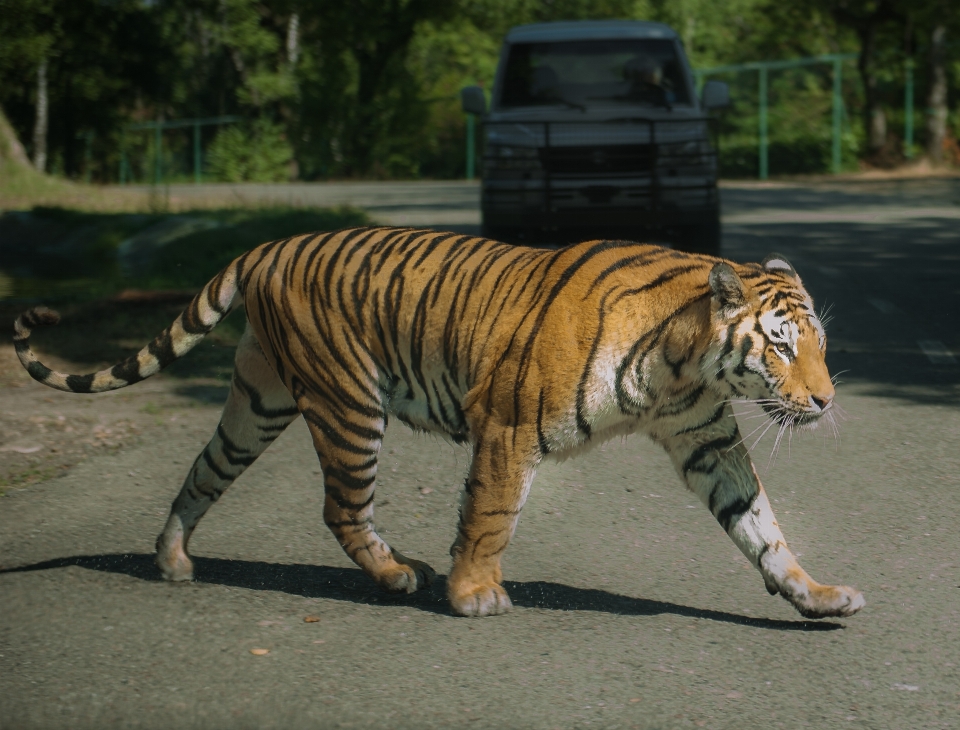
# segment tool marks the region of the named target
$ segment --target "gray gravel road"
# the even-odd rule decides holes
[[[909,728],[958,727],[960,715],[960,351],[960,180],[903,183],[727,187],[724,191],[726,256],[755,261],[773,249],[791,258],[819,304],[834,304],[829,346],[832,371],[847,370],[837,398],[849,415],[838,442],[813,434],[798,438],[769,462],[770,442],[757,445],[754,455],[784,532],[803,565],[817,580],[848,583],[863,590],[868,606],[850,620],[803,621],[783,600],[767,596],[761,580],[706,511],[685,492],[664,454],[640,437],[607,445],[577,459],[541,468],[505,563],[506,584],[517,608],[507,616],[473,620],[448,615],[441,579],[432,591],[405,599],[380,595],[343,554],[322,524],[320,471],[302,423],[296,424],[243,476],[202,523],[191,545],[198,566],[195,584],[165,584],[151,564],[152,544],[186,469],[217,423],[217,409],[203,405],[175,412],[163,437],[89,459],[63,477],[6,494],[0,509],[0,728],[574,728]],[[386,435],[377,521],[391,544],[445,572],[468,451],[394,426]],[[55,412],[58,395],[36,387],[35,413]]]

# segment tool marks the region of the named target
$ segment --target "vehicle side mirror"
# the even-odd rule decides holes
[[[723,82],[713,80],[709,80],[704,83],[702,91],[702,107],[707,110],[724,108],[730,106],[729,88],[727,84]]]
[[[485,94],[482,88],[478,86],[471,86],[462,88],[460,94],[463,111],[469,113],[477,115],[484,115],[487,111]]]

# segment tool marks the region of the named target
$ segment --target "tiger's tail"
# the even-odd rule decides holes
[[[183,356],[202,340],[239,302],[238,266],[235,261],[206,284],[174,322],[135,355],[107,369],[84,375],[72,375],[52,370],[41,363],[30,347],[29,340],[33,327],[57,324],[61,318],[57,312],[45,307],[36,307],[18,316],[14,324],[14,345],[20,361],[32,378],[45,385],[61,391],[77,393],[95,393],[119,389],[153,376],[168,365]]]

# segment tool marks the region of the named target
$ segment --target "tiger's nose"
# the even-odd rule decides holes
[[[810,398],[811,405],[816,406],[820,411],[824,411],[832,404],[833,398],[833,394],[828,395],[811,395]]]

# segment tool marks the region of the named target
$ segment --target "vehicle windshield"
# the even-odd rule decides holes
[[[681,64],[673,41],[664,39],[619,39],[515,44],[510,47],[499,104],[501,108],[543,105],[559,105],[582,109],[599,102],[669,107],[675,104],[689,104],[689,96]]]

